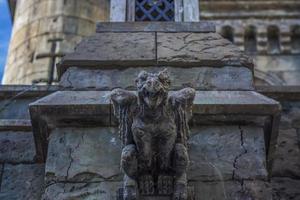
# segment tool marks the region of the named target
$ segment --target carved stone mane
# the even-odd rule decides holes
[[[121,166],[125,174],[124,178],[123,199],[130,200],[137,199],[141,196],[169,196],[177,200],[187,200],[187,182],[186,173],[189,161],[186,144],[189,134],[189,130],[188,121],[191,116],[191,109],[195,94],[195,90],[191,88],[186,88],[171,94],[168,92],[171,82],[167,72],[165,70],[158,73],[150,73],[142,71],[136,80],[137,93],[121,89],[116,89],[112,91],[111,98],[114,108],[114,112],[119,121],[119,125],[120,137],[123,143],[123,148],[121,158]]]

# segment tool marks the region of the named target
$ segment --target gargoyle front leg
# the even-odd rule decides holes
[[[133,179],[126,175],[124,175],[123,197],[123,200],[138,200],[138,186],[136,180]]]
[[[138,171],[137,169],[138,167],[136,146],[134,144],[130,144],[130,145],[125,146],[122,151],[121,160],[121,167],[125,174],[124,179],[124,188],[123,199],[126,200],[137,200],[138,198],[138,192],[137,179],[136,181]]]
[[[173,200],[187,200],[188,193],[187,188],[187,170],[189,163],[189,161],[187,149],[183,144],[180,143],[176,143],[178,144],[175,144],[174,153],[174,163],[176,175],[175,174],[174,187],[174,191]]]
[[[137,148],[138,154],[137,159],[138,157],[138,171],[139,175],[138,179],[139,191],[141,195],[153,195],[154,193],[154,182],[152,174],[153,167],[153,151],[151,145],[152,138],[150,133],[141,128],[136,128],[133,132],[134,140]]]

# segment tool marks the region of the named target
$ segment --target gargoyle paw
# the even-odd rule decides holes
[[[132,186],[125,186],[124,189],[123,199],[126,200],[137,200],[137,195],[136,188]]]
[[[174,193],[173,200],[187,200],[188,193],[187,191],[187,187],[186,185],[181,183],[177,183],[176,185],[175,183],[175,188]]]

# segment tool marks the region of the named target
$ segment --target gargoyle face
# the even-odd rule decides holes
[[[136,82],[138,90],[139,97],[149,108],[154,109],[155,109],[165,101],[167,97],[169,86],[170,88],[170,80],[168,75],[166,71],[164,69],[164,71],[157,73],[148,73],[144,71],[141,72],[136,80]]]

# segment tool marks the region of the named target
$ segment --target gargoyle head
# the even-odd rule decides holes
[[[143,71],[139,74],[137,80],[136,78],[136,83],[140,100],[141,101],[145,103],[148,107],[152,109],[156,109],[159,106],[166,101],[168,95],[168,91],[171,82],[168,74],[166,70],[164,70],[158,73],[150,73]]]

